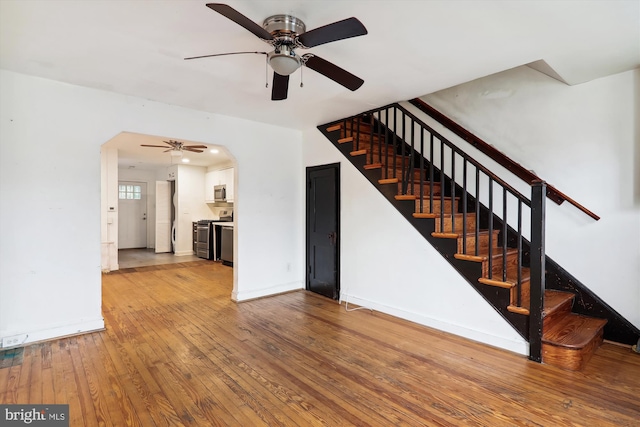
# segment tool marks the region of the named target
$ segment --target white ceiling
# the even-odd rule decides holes
[[[205,6],[206,1],[182,0],[153,1],[73,0],[0,0],[0,67],[18,72],[215,113],[223,114],[292,128],[303,129],[400,100],[417,97],[524,64],[543,60],[565,81],[573,85],[640,66],[640,0],[572,1],[396,0],[392,1],[270,0],[260,1],[230,0],[225,2],[259,24],[270,15],[289,12],[305,22],[308,30],[355,15],[368,28],[368,35],[319,46],[308,50],[364,79],[366,83],[354,93],[313,71],[304,69],[304,88],[299,88],[300,72],[292,74],[287,101],[270,101],[270,89],[265,89],[265,61],[263,55],[238,55],[187,61],[183,57],[235,51],[267,51],[270,47],[246,30]]]

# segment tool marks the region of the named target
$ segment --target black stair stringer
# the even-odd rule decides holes
[[[366,161],[365,155],[352,156],[353,142],[339,143],[340,132],[327,132],[326,130],[331,124],[317,126],[320,132],[347,158],[414,227],[473,287],[521,336],[528,340],[528,330],[529,316],[513,313],[506,309],[510,302],[510,290],[482,284],[478,280],[482,275],[482,269],[480,263],[455,259],[454,255],[457,251],[457,240],[436,238],[430,234],[435,231],[435,219],[429,218],[416,218],[412,216],[415,209],[415,201],[399,200],[394,199],[397,192],[397,184],[381,184],[377,181],[381,178],[382,173],[380,169],[364,169]]]

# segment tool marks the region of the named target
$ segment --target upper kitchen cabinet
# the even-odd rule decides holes
[[[234,201],[234,168],[228,168],[224,169],[207,172],[205,176],[205,203],[215,203],[214,191],[214,187],[220,185],[225,185],[226,189],[226,202],[229,203]]]

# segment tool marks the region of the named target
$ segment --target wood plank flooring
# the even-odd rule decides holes
[[[103,309],[107,330],[25,347],[22,363],[0,369],[0,403],[69,403],[71,426],[460,426],[637,426],[640,419],[640,357],[627,348],[605,343],[582,372],[572,372],[530,362],[524,357],[367,310],[348,312],[334,301],[303,291],[237,304],[230,301],[232,269],[216,263],[180,263],[103,275]]]

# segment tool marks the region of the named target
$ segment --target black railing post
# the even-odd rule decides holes
[[[529,329],[530,359],[537,362],[542,362],[542,344],[543,324],[542,313],[544,305],[545,275],[545,213],[546,183],[543,181],[535,181],[532,185],[531,208],[531,240],[530,263],[530,304]]]

